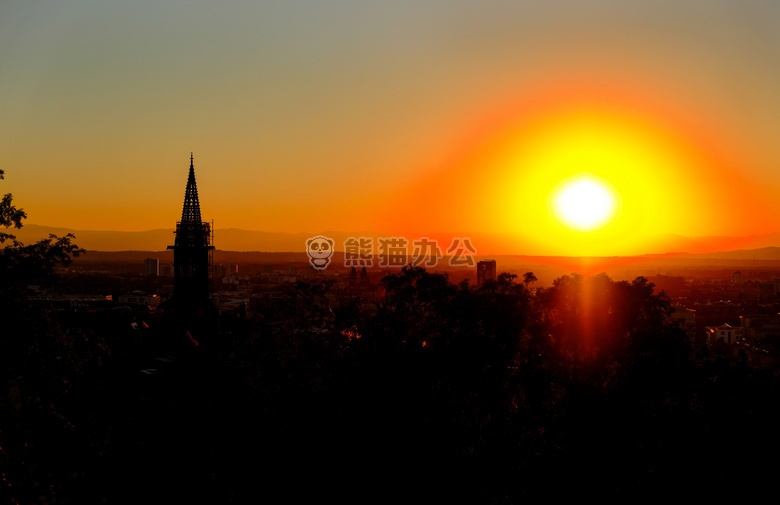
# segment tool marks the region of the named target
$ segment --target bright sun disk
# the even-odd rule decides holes
[[[606,228],[616,220],[620,212],[621,206],[620,195],[609,182],[595,175],[583,172],[561,181],[553,190],[548,197],[548,210],[553,220],[566,229],[583,233],[589,233]]]

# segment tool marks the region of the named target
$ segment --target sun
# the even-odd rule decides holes
[[[550,193],[548,199],[548,211],[553,220],[564,228],[581,233],[592,233],[609,227],[619,216],[622,204],[620,195],[617,191],[609,182],[602,178],[587,172],[582,172],[561,181]]]

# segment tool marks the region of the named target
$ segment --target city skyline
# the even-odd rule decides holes
[[[504,233],[526,248],[501,252],[583,255],[642,254],[657,248],[657,235],[742,236],[777,233],[780,149],[773,137],[780,127],[779,7],[760,2],[632,2],[630,6],[605,0],[597,2],[492,2],[367,4],[360,2],[231,4],[221,7],[172,1],[154,5],[113,2],[30,5],[11,1],[0,6],[0,41],[2,45],[0,166],[5,172],[4,187],[28,213],[27,223],[86,230],[142,231],[169,227],[177,217],[188,154],[194,152],[205,218],[220,227],[293,234],[371,230],[413,239],[433,233]],[[562,181],[584,171],[610,182],[623,200],[619,217],[605,229],[582,234],[560,227],[547,211],[548,194]]]

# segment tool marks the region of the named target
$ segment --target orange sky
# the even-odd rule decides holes
[[[778,231],[778,205],[772,198],[777,186],[763,185],[740,168],[746,160],[721,132],[665,110],[639,96],[627,102],[618,90],[608,98],[583,91],[579,97],[555,90],[518,106],[517,111],[500,118],[464,142],[469,148],[456,152],[452,161],[414,181],[395,195],[389,195],[379,221],[399,230],[412,230],[423,234],[428,229],[445,229],[453,219],[465,230],[514,233],[526,240],[526,248],[550,254],[607,255],[655,251],[653,241],[664,232],[693,236],[721,235],[742,236]],[[621,195],[624,204],[619,218],[606,230],[585,234],[562,229],[550,216],[545,202],[552,189],[561,181],[580,172],[589,172],[609,181]],[[426,202],[422,209],[411,205],[399,211],[392,204],[398,193],[409,202]]]
[[[780,4],[761,2],[662,0],[630,2],[598,1],[458,2],[433,1],[365,2],[227,2],[223,5],[175,0],[159,3],[77,0],[40,6],[16,0],[0,3],[0,167],[7,173],[0,192],[12,192],[31,223],[87,230],[142,230],[173,227],[180,214],[191,151],[194,155],[203,216],[219,227],[283,232],[370,231],[416,237],[434,233],[503,233],[517,238],[515,254],[637,254],[652,249],[659,234],[747,236],[780,231],[780,142]],[[583,235],[561,229],[547,213],[546,198],[559,181],[584,170],[609,181],[622,196],[621,216],[606,230]]]

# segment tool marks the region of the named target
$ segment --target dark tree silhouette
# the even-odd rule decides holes
[[[64,475],[56,475],[66,457],[64,447],[74,426],[62,413],[74,380],[101,349],[96,349],[97,342],[83,346],[80,337],[68,334],[51,318],[51,308],[44,302],[31,300],[31,286],[53,288],[57,281],[56,269],[70,265],[72,258],[85,251],[72,243],[73,235],[58,237],[54,235],[30,245],[18,242],[13,234],[0,232],[0,242],[12,241],[0,250],[0,371],[0,426],[0,446],[4,457],[0,460],[6,485],[4,491],[23,500],[49,502],[53,497],[53,492],[69,479]],[[12,194],[5,194],[0,205],[0,226],[21,228],[25,213],[12,204]]]
[[[0,226],[7,228],[11,227],[20,228],[22,227],[22,220],[26,218],[26,213],[21,209],[17,209],[12,203],[12,195],[7,192],[0,201]],[[5,232],[0,232],[0,243],[3,243],[7,240],[15,240],[15,236]],[[0,180],[4,179],[4,171],[0,169]]]

